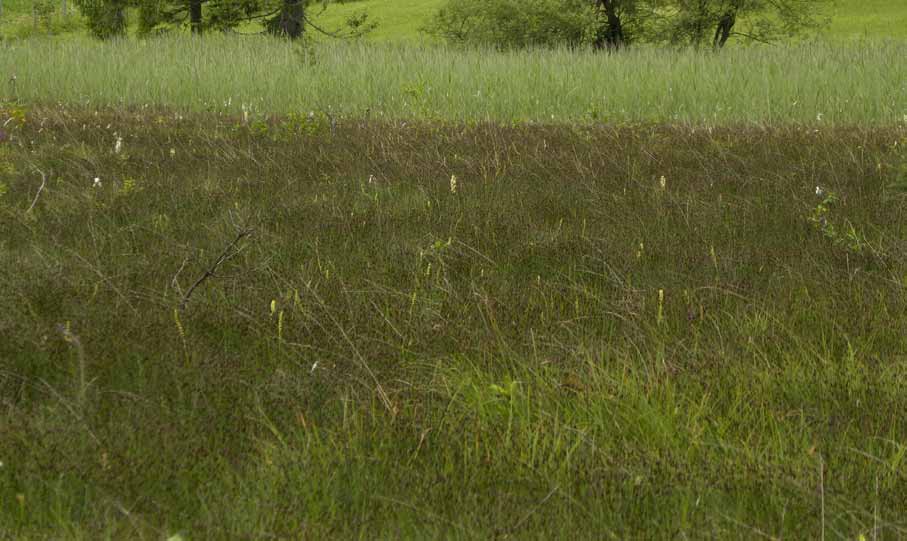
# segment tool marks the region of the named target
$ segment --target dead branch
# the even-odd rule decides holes
[[[46,177],[43,171],[33,166],[34,169],[41,175],[42,181],[31,204],[27,210],[26,209],[26,214],[30,212],[33,209],[37,202],[41,193],[45,187],[46,183]]]
[[[252,229],[243,229],[238,232],[236,237],[229,243],[220,255],[212,264],[196,281],[186,292],[182,298],[179,305],[179,309],[183,310],[195,289],[203,283],[208,278],[214,276],[217,269],[222,263],[235,254],[234,249],[237,244],[245,237],[250,235],[255,231]]]

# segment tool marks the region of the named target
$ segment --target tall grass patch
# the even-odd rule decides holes
[[[442,119],[450,121],[621,122],[663,122],[701,125],[744,124],[751,125],[786,124],[839,125],[904,123],[907,113],[906,64],[890,60],[907,56],[904,42],[884,41],[853,44],[807,43],[789,47],[737,47],[719,54],[639,48],[613,55],[580,51],[536,50],[511,52],[347,43],[322,44],[303,48],[283,41],[259,37],[210,35],[202,39],[179,35],[166,38],[115,42],[32,40],[1,45],[0,68],[6,84],[2,94],[32,103],[60,103],[83,106],[169,106],[185,111],[284,113],[318,111],[338,115],[392,119]]]

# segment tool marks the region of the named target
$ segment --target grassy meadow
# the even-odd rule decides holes
[[[367,42],[298,46],[266,38],[213,35],[99,43],[85,40],[75,26],[66,39],[3,40],[0,52],[0,539],[137,539],[177,541],[217,539],[781,539],[874,541],[907,538],[907,64],[907,44],[894,33],[861,41],[830,40],[775,47],[734,47],[716,54],[638,48],[616,55],[561,51],[494,52]],[[397,10],[403,2],[373,1],[332,6],[326,14],[368,7]],[[26,3],[4,0],[5,18]],[[855,28],[841,11],[831,26]]]
[[[907,123],[907,63],[890,61],[907,56],[907,41],[871,41],[860,46],[816,42],[785,48],[740,48],[715,54],[640,48],[618,55],[543,50],[490,54],[486,51],[357,43],[342,43],[304,48],[277,39],[211,35],[202,40],[180,35],[159,39],[114,43],[41,40],[0,44],[0,73],[5,74],[1,92],[10,98],[49,105],[59,103],[85,107],[168,107],[180,110],[230,113],[325,113],[333,116],[464,121],[621,123],[658,122],[714,126],[734,124],[887,125]]]
[[[907,429],[903,414],[907,405],[907,227],[903,187],[907,132],[902,127],[862,128],[507,125],[383,121],[300,116],[266,121],[168,112],[9,107],[0,157],[0,335],[0,537],[97,539],[432,538],[692,538],[897,539],[907,534]]]

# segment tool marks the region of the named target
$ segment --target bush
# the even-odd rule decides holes
[[[89,31],[94,37],[101,39],[109,39],[126,34],[126,22],[125,13],[126,3],[122,0],[76,0],[76,4],[81,12],[86,18]]]
[[[582,0],[450,0],[437,14],[425,30],[454,43],[494,46],[503,49],[514,49],[532,46],[563,46],[574,47],[590,42],[593,35],[595,18],[590,3]]]

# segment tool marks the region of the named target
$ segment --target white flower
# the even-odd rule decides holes
[[[93,181],[93,186],[96,188],[100,188],[102,185],[102,183],[99,177],[95,177]]]
[[[176,150],[175,152],[175,148],[171,148],[169,152],[171,157],[171,158],[175,156]]]
[[[821,197],[825,193],[823,188],[819,186],[816,186],[815,192],[817,196]]]
[[[818,121],[822,121],[823,113],[819,112],[818,114],[817,112],[816,120]]]

